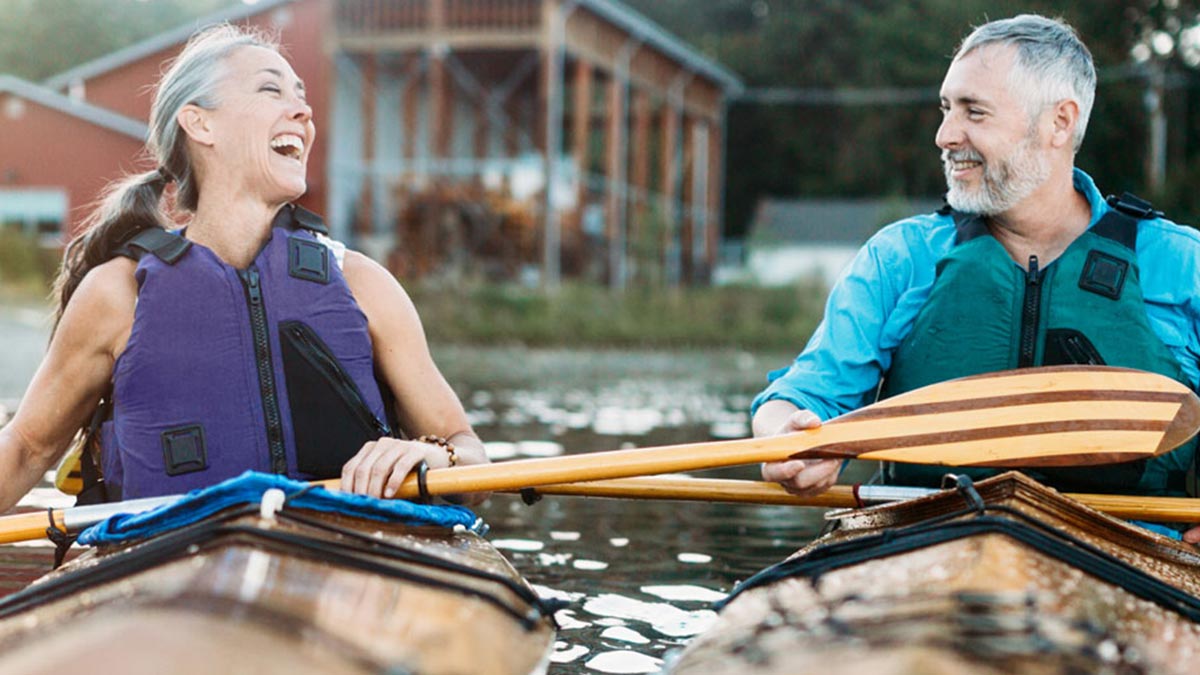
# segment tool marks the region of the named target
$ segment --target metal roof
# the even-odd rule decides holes
[[[66,70],[43,81],[43,86],[56,90],[63,89],[75,81],[88,79],[108,72],[186,41],[199,29],[216,24],[236,21],[265,12],[278,6],[291,3],[296,0],[260,0],[253,4],[241,4],[200,18]]]
[[[736,96],[745,88],[741,79],[732,71],[705,56],[681,40],[669,33],[652,21],[634,10],[615,0],[581,0],[579,5],[620,27],[689,67],[693,71],[712,79],[721,85],[724,90]]]
[[[107,72],[186,41],[195,31],[203,27],[224,22],[234,22],[295,1],[291,0],[259,0],[255,3],[237,6],[209,15],[120,49],[55,75],[42,82],[44,86],[57,90],[64,88],[74,81],[87,79]],[[644,16],[616,0],[580,0],[579,5],[643,40],[668,56],[677,60],[695,72],[713,80],[732,95],[738,95],[745,87],[736,74],[700,53]]]
[[[9,93],[36,103],[144,142],[147,136],[148,128],[144,123],[83,101],[77,101],[47,88],[10,75],[0,74],[0,93]]]

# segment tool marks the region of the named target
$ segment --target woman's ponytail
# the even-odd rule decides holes
[[[68,302],[86,274],[92,269],[115,257],[120,246],[136,233],[151,227],[165,227],[166,220],[160,207],[160,202],[170,175],[160,169],[149,172],[130,175],[110,185],[100,203],[85,223],[84,228],[65,248],[63,263],[54,284],[54,296],[58,299],[54,325],[56,330]]]
[[[208,109],[216,107],[216,93],[226,56],[239,47],[255,46],[278,50],[274,38],[257,30],[221,24],[195,34],[160,79],[151,107],[146,151],[161,168],[154,171],[131,175],[111,184],[95,210],[86,221],[82,230],[66,247],[63,264],[53,288],[58,303],[54,325],[56,329],[68,302],[86,274],[92,269],[113,258],[121,245],[138,232],[151,227],[166,227],[174,221],[159,206],[167,183],[176,181],[175,207],[183,211],[193,211],[198,204],[199,190],[194,168],[187,153],[185,136],[175,120],[186,104]]]

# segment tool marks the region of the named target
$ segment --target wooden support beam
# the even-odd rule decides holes
[[[410,168],[418,154],[418,137],[420,105],[425,75],[421,67],[422,59],[421,55],[412,55],[410,59],[407,74],[402,93],[403,147],[404,156]]]
[[[429,32],[436,35],[446,32],[448,22],[448,14],[446,4],[446,0],[424,0],[427,4],[428,10]]]
[[[630,184],[636,193],[631,197],[633,216],[630,220],[630,237],[635,241],[639,241],[640,228],[644,226],[647,214],[647,200],[650,178],[650,143],[652,116],[652,108],[649,94],[641,89],[634,89],[632,105],[632,114],[633,118],[631,143],[632,153],[632,164],[630,170]]]
[[[591,130],[590,126],[593,95],[593,85],[594,69],[591,63],[582,59],[576,61],[574,71],[572,137],[573,156],[579,168],[581,179],[579,183],[579,202],[582,207],[582,199],[586,192],[586,176],[590,170],[590,159],[589,155]]]
[[[533,141],[536,149],[545,155],[547,151],[548,126],[550,115],[550,103],[551,89],[559,86],[561,92],[563,74],[558,73],[552,61],[555,57],[554,49],[545,48],[540,51],[540,61],[536,79],[536,112],[533,122]],[[557,76],[559,81],[550,81]]]
[[[504,106],[509,123],[505,130],[504,139],[504,144],[506,156],[512,158],[518,156],[521,151],[521,133],[525,120],[525,116],[522,106],[523,101],[521,96],[512,96],[507,99]]]
[[[435,52],[431,57],[429,78],[431,110],[430,119],[431,136],[433,144],[432,153],[435,158],[440,159],[448,157],[450,153],[450,144],[454,131],[452,87],[448,74],[444,56]]]
[[[720,241],[723,228],[723,212],[722,187],[724,183],[724,163],[725,140],[724,115],[719,120],[709,124],[708,143],[708,183],[706,204],[708,215],[707,245],[706,258],[709,280],[717,265]]]
[[[691,285],[694,280],[695,269],[694,262],[694,231],[695,225],[691,207],[695,200],[693,175],[695,171],[695,144],[696,122],[691,116],[684,116],[682,123],[682,163],[680,167],[680,192],[682,208],[679,219],[680,227],[679,239],[680,245],[680,273],[685,285]]]
[[[676,206],[677,190],[679,185],[677,159],[680,114],[668,99],[663,105],[660,114],[661,141],[660,170],[660,190],[662,198],[663,235],[662,246],[664,267],[668,281],[674,281],[672,273],[676,261],[674,243],[678,226]]]
[[[483,159],[489,157],[491,153],[491,121],[488,108],[490,93],[485,87],[480,93],[480,100],[476,102],[474,111],[475,116],[473,135],[473,154],[476,159]]]
[[[361,83],[360,100],[363,124],[362,153],[363,165],[367,170],[358,206],[354,228],[357,235],[369,234],[373,229],[374,179],[377,82],[378,63],[375,54],[367,54],[361,60]]]
[[[623,149],[626,142],[626,113],[625,101],[627,81],[619,77],[610,77],[607,87],[607,113],[605,146],[606,162],[606,232],[609,248],[608,272],[610,285],[615,288],[623,286],[625,247],[625,227],[622,202],[627,196],[625,187],[627,180]]]

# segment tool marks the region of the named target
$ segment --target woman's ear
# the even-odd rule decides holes
[[[183,107],[177,115],[176,119],[181,128],[191,140],[202,145],[210,146],[214,144],[212,129],[210,124],[209,111],[192,104],[188,104]]]

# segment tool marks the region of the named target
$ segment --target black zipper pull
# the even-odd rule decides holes
[[[244,273],[250,299],[253,305],[262,305],[262,296],[259,273],[255,266],[251,266]]]
[[[1017,368],[1029,367],[1036,365],[1036,342],[1039,329],[1040,294],[1040,283],[1042,275],[1038,265],[1038,259],[1036,255],[1031,255],[1026,273],[1026,285],[1024,291],[1020,330],[1020,341],[1017,362]]]

